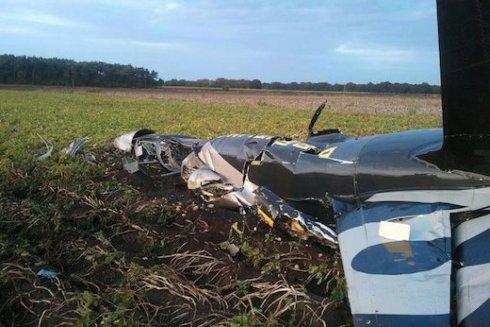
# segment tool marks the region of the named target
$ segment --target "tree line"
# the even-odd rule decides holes
[[[225,90],[233,88],[256,89],[281,90],[314,91],[349,92],[389,93],[418,94],[440,94],[440,86],[436,85],[431,85],[427,83],[414,84],[406,83],[393,83],[389,82],[358,84],[354,83],[338,84],[332,84],[325,82],[320,82],[316,83],[310,82],[293,82],[289,83],[277,82],[266,83],[256,79],[252,80],[238,79],[231,79],[219,78],[215,80],[203,79],[193,80],[176,79],[166,80],[163,85],[168,86],[191,87],[202,87],[221,88]]]
[[[94,61],[88,62],[78,62],[73,60],[53,58],[30,57],[9,55],[0,55],[0,83],[7,84],[53,85],[60,86],[87,86],[102,87],[147,88],[163,84],[163,81],[158,79],[158,73],[147,69],[130,65],[112,64]]]
[[[440,94],[440,86],[425,83],[417,84],[387,82],[360,84],[353,83],[341,84],[332,84],[325,82],[293,82],[289,83],[277,82],[266,83],[256,79],[251,80],[243,79],[228,79],[224,78],[191,80],[177,79],[162,80],[156,71],[130,65],[112,64],[94,61],[82,62],[66,59],[17,56],[4,54],[0,56],[0,84],[29,84],[34,85],[81,86],[108,87],[137,88],[148,88],[166,86],[219,88],[225,90],[233,88],[279,90],[318,91],[350,92],[399,93]]]

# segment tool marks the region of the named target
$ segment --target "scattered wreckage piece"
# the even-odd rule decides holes
[[[59,152],[70,157],[74,157],[79,154],[82,147],[87,143],[89,139],[88,137],[84,137],[84,138],[71,142],[68,148],[64,148]],[[42,161],[48,158],[53,154],[54,148],[53,144],[49,142],[44,138],[39,135],[38,136],[43,142],[46,147],[46,152],[43,154],[37,157],[37,160]],[[96,157],[91,153],[84,153],[83,155],[86,161],[94,165],[97,161]]]
[[[38,133],[38,136],[42,141],[46,147],[46,152],[43,154],[37,157],[37,160],[42,161],[50,157],[54,149],[54,148],[53,144],[49,142],[40,135]]]
[[[71,157],[74,157],[88,141],[89,139],[88,137],[84,137],[84,138],[77,140],[73,140],[75,141],[71,142],[68,148],[65,148],[61,150],[62,153],[67,155]]]
[[[37,273],[36,275],[40,277],[41,277],[49,279],[55,279],[59,274],[60,273],[51,270],[45,269],[40,269]]]
[[[130,153],[133,155],[124,157],[123,162],[124,168],[130,173],[134,173],[141,170],[146,170],[153,165],[162,166],[165,170],[165,175],[179,174],[181,170],[181,165],[183,160],[192,150],[192,146],[194,142],[199,141],[191,137],[186,138],[178,135],[157,135],[151,130],[144,129],[125,134],[115,139],[114,146],[124,152]]]

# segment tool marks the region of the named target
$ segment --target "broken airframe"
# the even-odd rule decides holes
[[[274,179],[277,173],[277,168],[287,163],[290,167],[294,167],[299,163],[297,175],[301,175],[303,169],[301,163],[305,155],[320,158],[326,155],[325,151],[321,154],[321,149],[315,145],[294,141],[288,138],[262,135],[231,135],[210,140],[203,140],[181,135],[159,135],[150,130],[139,130],[118,137],[114,142],[117,149],[133,154],[123,159],[125,169],[131,173],[156,165],[164,170],[164,175],[180,174],[187,183],[188,189],[196,191],[204,201],[227,207],[256,212],[271,227],[276,223],[285,224],[291,233],[302,238],[314,238],[323,244],[336,247],[337,243],[336,234],[332,228],[333,216],[326,220],[330,207],[323,194],[310,194],[305,197],[301,197],[303,187],[297,186],[301,189],[296,192],[298,196],[295,202],[320,208],[323,212],[320,216],[305,212],[286,201],[265,185],[270,183],[257,182],[257,178],[262,179]],[[326,104],[322,104],[317,111],[316,119]],[[284,188],[294,192],[284,179]]]
[[[360,326],[484,326],[490,321],[490,124],[490,53],[488,49],[490,37],[490,2],[483,0],[437,0],[443,112],[443,129],[418,130],[353,139],[336,130],[312,131],[322,107],[313,116],[307,141],[301,142],[282,137],[238,134],[204,140],[178,135],[158,135],[147,129],[120,136],[115,142],[118,148],[133,155],[124,162],[130,172],[155,164],[162,166],[168,173],[180,173],[190,189],[198,191],[204,200],[238,208],[255,210],[268,225],[286,224],[293,233],[303,237],[313,237],[323,243],[340,249],[354,324]]]

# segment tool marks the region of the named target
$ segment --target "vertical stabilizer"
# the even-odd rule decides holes
[[[467,163],[469,158],[476,164],[481,164],[482,160],[487,162],[490,157],[490,0],[437,0],[441,73],[444,136],[444,142],[445,164],[454,168],[458,168],[458,162],[465,157]]]

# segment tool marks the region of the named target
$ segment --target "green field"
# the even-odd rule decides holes
[[[262,106],[193,103],[184,101],[172,101],[140,97],[114,96],[89,92],[35,91],[10,91],[0,90],[0,116],[2,127],[2,140],[7,148],[13,146],[12,142],[21,141],[21,148],[30,148],[40,142],[37,133],[50,140],[58,146],[63,146],[72,139],[89,136],[94,146],[107,148],[113,139],[121,133],[144,127],[151,128],[162,133],[183,133],[208,138],[229,133],[254,133],[291,136],[296,135],[303,136],[313,111],[301,110]],[[404,114],[380,115],[372,113],[326,111],[319,124],[326,128],[340,128],[344,133],[355,136],[437,126],[441,124],[440,119],[431,115]]]
[[[51,325],[63,323],[87,326],[95,324],[120,325],[176,325],[193,320],[196,324],[237,326],[301,324],[314,325],[315,319],[332,319],[333,325],[349,321],[341,270],[338,255],[324,251],[321,247],[279,237],[262,226],[257,231],[248,227],[238,214],[215,209],[196,210],[203,207],[197,198],[176,187],[177,181],[146,181],[157,186],[149,192],[125,183],[132,178],[121,174],[120,156],[112,149],[112,140],[122,133],[141,128],[150,128],[160,133],[185,134],[205,138],[234,133],[251,133],[292,136],[303,139],[313,111],[273,107],[264,105],[212,104],[104,94],[95,90],[90,91],[0,90],[0,325]],[[441,126],[440,117],[410,113],[394,115],[327,110],[317,124],[323,128],[340,128],[344,133],[355,136]],[[58,152],[72,141],[87,136],[91,139],[82,151],[94,153],[98,164],[90,164],[82,157],[68,158]],[[228,241],[240,244],[243,253],[232,261],[224,251]],[[35,159],[46,150],[40,135],[56,147],[52,156],[43,162]],[[225,216],[231,219],[222,225],[222,231],[211,231],[218,240],[201,239],[204,232],[221,226],[215,220]],[[54,280],[39,279],[35,274],[41,268],[60,272]],[[244,234],[237,238],[228,236],[232,222],[243,224]],[[308,296],[312,289],[327,300],[323,302]],[[182,241],[182,235],[194,235],[195,241]],[[159,194],[157,185],[171,189]],[[179,200],[166,199],[170,193]]]

